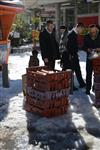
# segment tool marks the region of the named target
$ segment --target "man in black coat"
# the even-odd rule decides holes
[[[84,26],[82,23],[78,23],[80,24],[77,24],[77,26],[73,28],[71,32],[69,33],[68,38],[67,45],[67,49],[69,57],[69,58],[68,62],[69,60],[69,65],[72,70],[75,71],[76,76],[80,86],[78,87],[82,88],[86,86],[86,85],[82,77],[80,66],[79,64],[78,51],[79,47],[78,49],[78,39],[77,41],[78,36],[77,35],[82,33]]]
[[[50,69],[54,70],[55,66],[55,60],[58,59],[59,59],[59,45],[56,40],[55,35],[53,31],[54,29],[54,25],[52,21],[50,20],[48,21],[47,22],[47,26],[40,34],[39,39],[41,52],[42,58],[46,66]]]
[[[61,66],[63,71],[65,71],[67,68],[67,59],[68,61],[67,56],[68,56],[67,53],[67,38],[68,34],[67,27],[65,26],[60,26],[60,39],[59,48],[61,59]]]
[[[88,94],[89,96],[90,92],[92,83],[92,69],[93,71],[92,64],[92,60],[90,58],[91,53],[94,49],[94,51],[99,51],[100,53],[100,35],[98,27],[94,24],[93,24],[89,26],[89,31],[90,31],[88,35],[86,35],[86,37],[84,39],[84,48],[87,53],[87,57],[86,68],[86,94]]]

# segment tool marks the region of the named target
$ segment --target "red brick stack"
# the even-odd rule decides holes
[[[28,68],[27,71],[27,86],[26,95],[25,108],[27,111],[35,113],[41,115],[45,117],[52,117],[61,115],[65,113],[66,113],[68,106],[69,101],[68,99],[70,87],[71,71],[51,71],[46,69],[48,68],[44,67],[35,67],[33,68]]]
[[[96,58],[92,60],[94,73],[94,83],[95,97],[95,105],[96,107],[100,107],[100,57]]]

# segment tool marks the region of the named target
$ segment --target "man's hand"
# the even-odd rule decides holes
[[[88,52],[92,52],[92,49],[88,48],[87,51]]]
[[[96,52],[100,52],[100,48],[96,48]]]
[[[44,62],[47,63],[48,63],[48,58],[44,58]]]

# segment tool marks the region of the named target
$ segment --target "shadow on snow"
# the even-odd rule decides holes
[[[18,94],[22,92],[22,89],[21,80],[10,80],[10,87],[8,88],[4,88],[0,86],[0,121],[4,119],[8,113],[8,109],[10,101],[10,99],[16,96],[18,96]]]
[[[85,142],[83,137],[82,137],[72,121],[72,114],[68,112],[69,113],[62,116],[48,119],[48,118],[36,116],[36,115],[29,113],[25,114],[27,115],[27,127],[29,135],[29,144],[32,144],[35,148],[35,146],[39,146],[39,147],[44,149],[45,150],[61,150],[72,149],[76,149],[87,150],[88,148],[88,147]]]
[[[88,96],[81,92],[81,95],[79,94],[76,95],[76,98],[80,100],[81,100],[80,103],[79,109],[79,113],[83,115],[82,116],[84,120],[86,125],[85,126],[86,129],[88,133],[95,137],[100,138],[100,121],[96,115],[96,112],[97,114],[99,110],[94,107],[93,105],[95,98],[96,97],[92,94],[89,95],[91,96]]]

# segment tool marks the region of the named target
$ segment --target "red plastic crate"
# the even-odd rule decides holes
[[[33,66],[35,67],[30,67],[26,69],[28,74],[29,73],[31,72],[29,71],[35,71],[36,72],[38,70],[44,69],[48,70],[49,69],[45,66]]]
[[[94,87],[95,91],[100,91],[100,83],[94,83]]]
[[[46,91],[42,92],[31,88],[32,87],[27,87],[27,91],[26,89],[27,93],[26,91],[27,95],[28,95],[38,100],[42,100],[46,99],[50,100],[53,99],[51,100],[56,99],[62,97],[68,97],[69,96],[70,88],[63,89],[59,90],[51,91]]]
[[[68,108],[68,97],[69,93],[66,94],[66,89],[70,90],[69,89],[71,81],[71,76],[72,72],[71,70],[63,71],[57,71],[59,70],[51,71],[49,70],[45,67],[36,67],[32,68],[27,68],[27,91],[25,104],[25,108],[26,110],[43,116],[48,117],[58,116],[62,114],[66,113],[66,112]],[[48,95],[50,96],[47,96]]]
[[[61,115],[67,112],[68,107],[69,103],[68,98],[63,97],[62,99],[51,100],[47,101],[49,100],[39,101],[38,101],[28,96],[26,96],[25,106],[25,110],[30,112],[38,114],[45,117],[52,117]]]
[[[69,88],[70,86],[70,81],[66,80],[63,80],[60,82],[55,81],[49,82],[46,84],[39,82],[35,82],[33,88],[40,91],[51,91],[58,90],[66,88]]]
[[[100,57],[92,59],[93,69],[95,74],[100,74]]]
[[[95,99],[94,106],[98,108],[100,108],[100,99]]]
[[[95,91],[95,95],[96,99],[100,99],[100,91]]]
[[[26,100],[25,109],[26,111],[37,114],[44,117],[48,117],[48,118],[62,115],[66,113],[68,109],[68,105],[64,105],[64,106],[58,108],[54,108],[45,110],[39,108],[35,106],[31,106],[29,103],[28,104]]]
[[[35,77],[35,80],[40,81],[43,83],[45,83],[53,81],[59,81],[60,83],[61,80],[68,79],[69,80],[71,76],[72,71],[71,70],[63,71],[59,71],[57,70],[53,71],[49,70],[45,67],[36,67],[32,68],[27,68],[27,77],[31,76],[32,78],[32,76]]]
[[[24,109],[29,112],[32,112],[32,107],[26,100],[24,104]]]
[[[100,74],[100,65],[97,65],[93,66],[93,68],[94,74],[98,74],[96,75]]]
[[[47,109],[54,108],[62,106],[67,105],[69,101],[67,97],[62,97],[57,99],[49,100],[45,99],[47,100],[44,100],[40,101],[42,100],[37,100],[27,95],[26,96],[26,100],[31,106],[35,106],[41,108],[41,109],[45,109],[46,110]]]
[[[45,90],[49,91],[58,90],[70,87],[71,79],[71,72],[72,74],[71,70],[65,71],[50,71],[42,69],[38,71],[38,70],[36,71],[35,72],[33,67],[33,71],[32,68],[28,68],[27,71],[27,86],[32,87],[34,89],[36,89],[42,91],[47,91]],[[41,67],[39,68],[39,67],[36,67],[35,69],[37,68],[41,69],[40,68],[43,68]]]
[[[67,110],[68,106],[67,105],[59,108],[50,109],[46,111],[42,112],[42,116],[49,117],[47,118],[59,116],[65,114],[66,113],[68,109]]]
[[[92,59],[92,62],[93,66],[100,66],[100,57]]]
[[[94,74],[94,82],[96,83],[100,83],[100,74]]]

